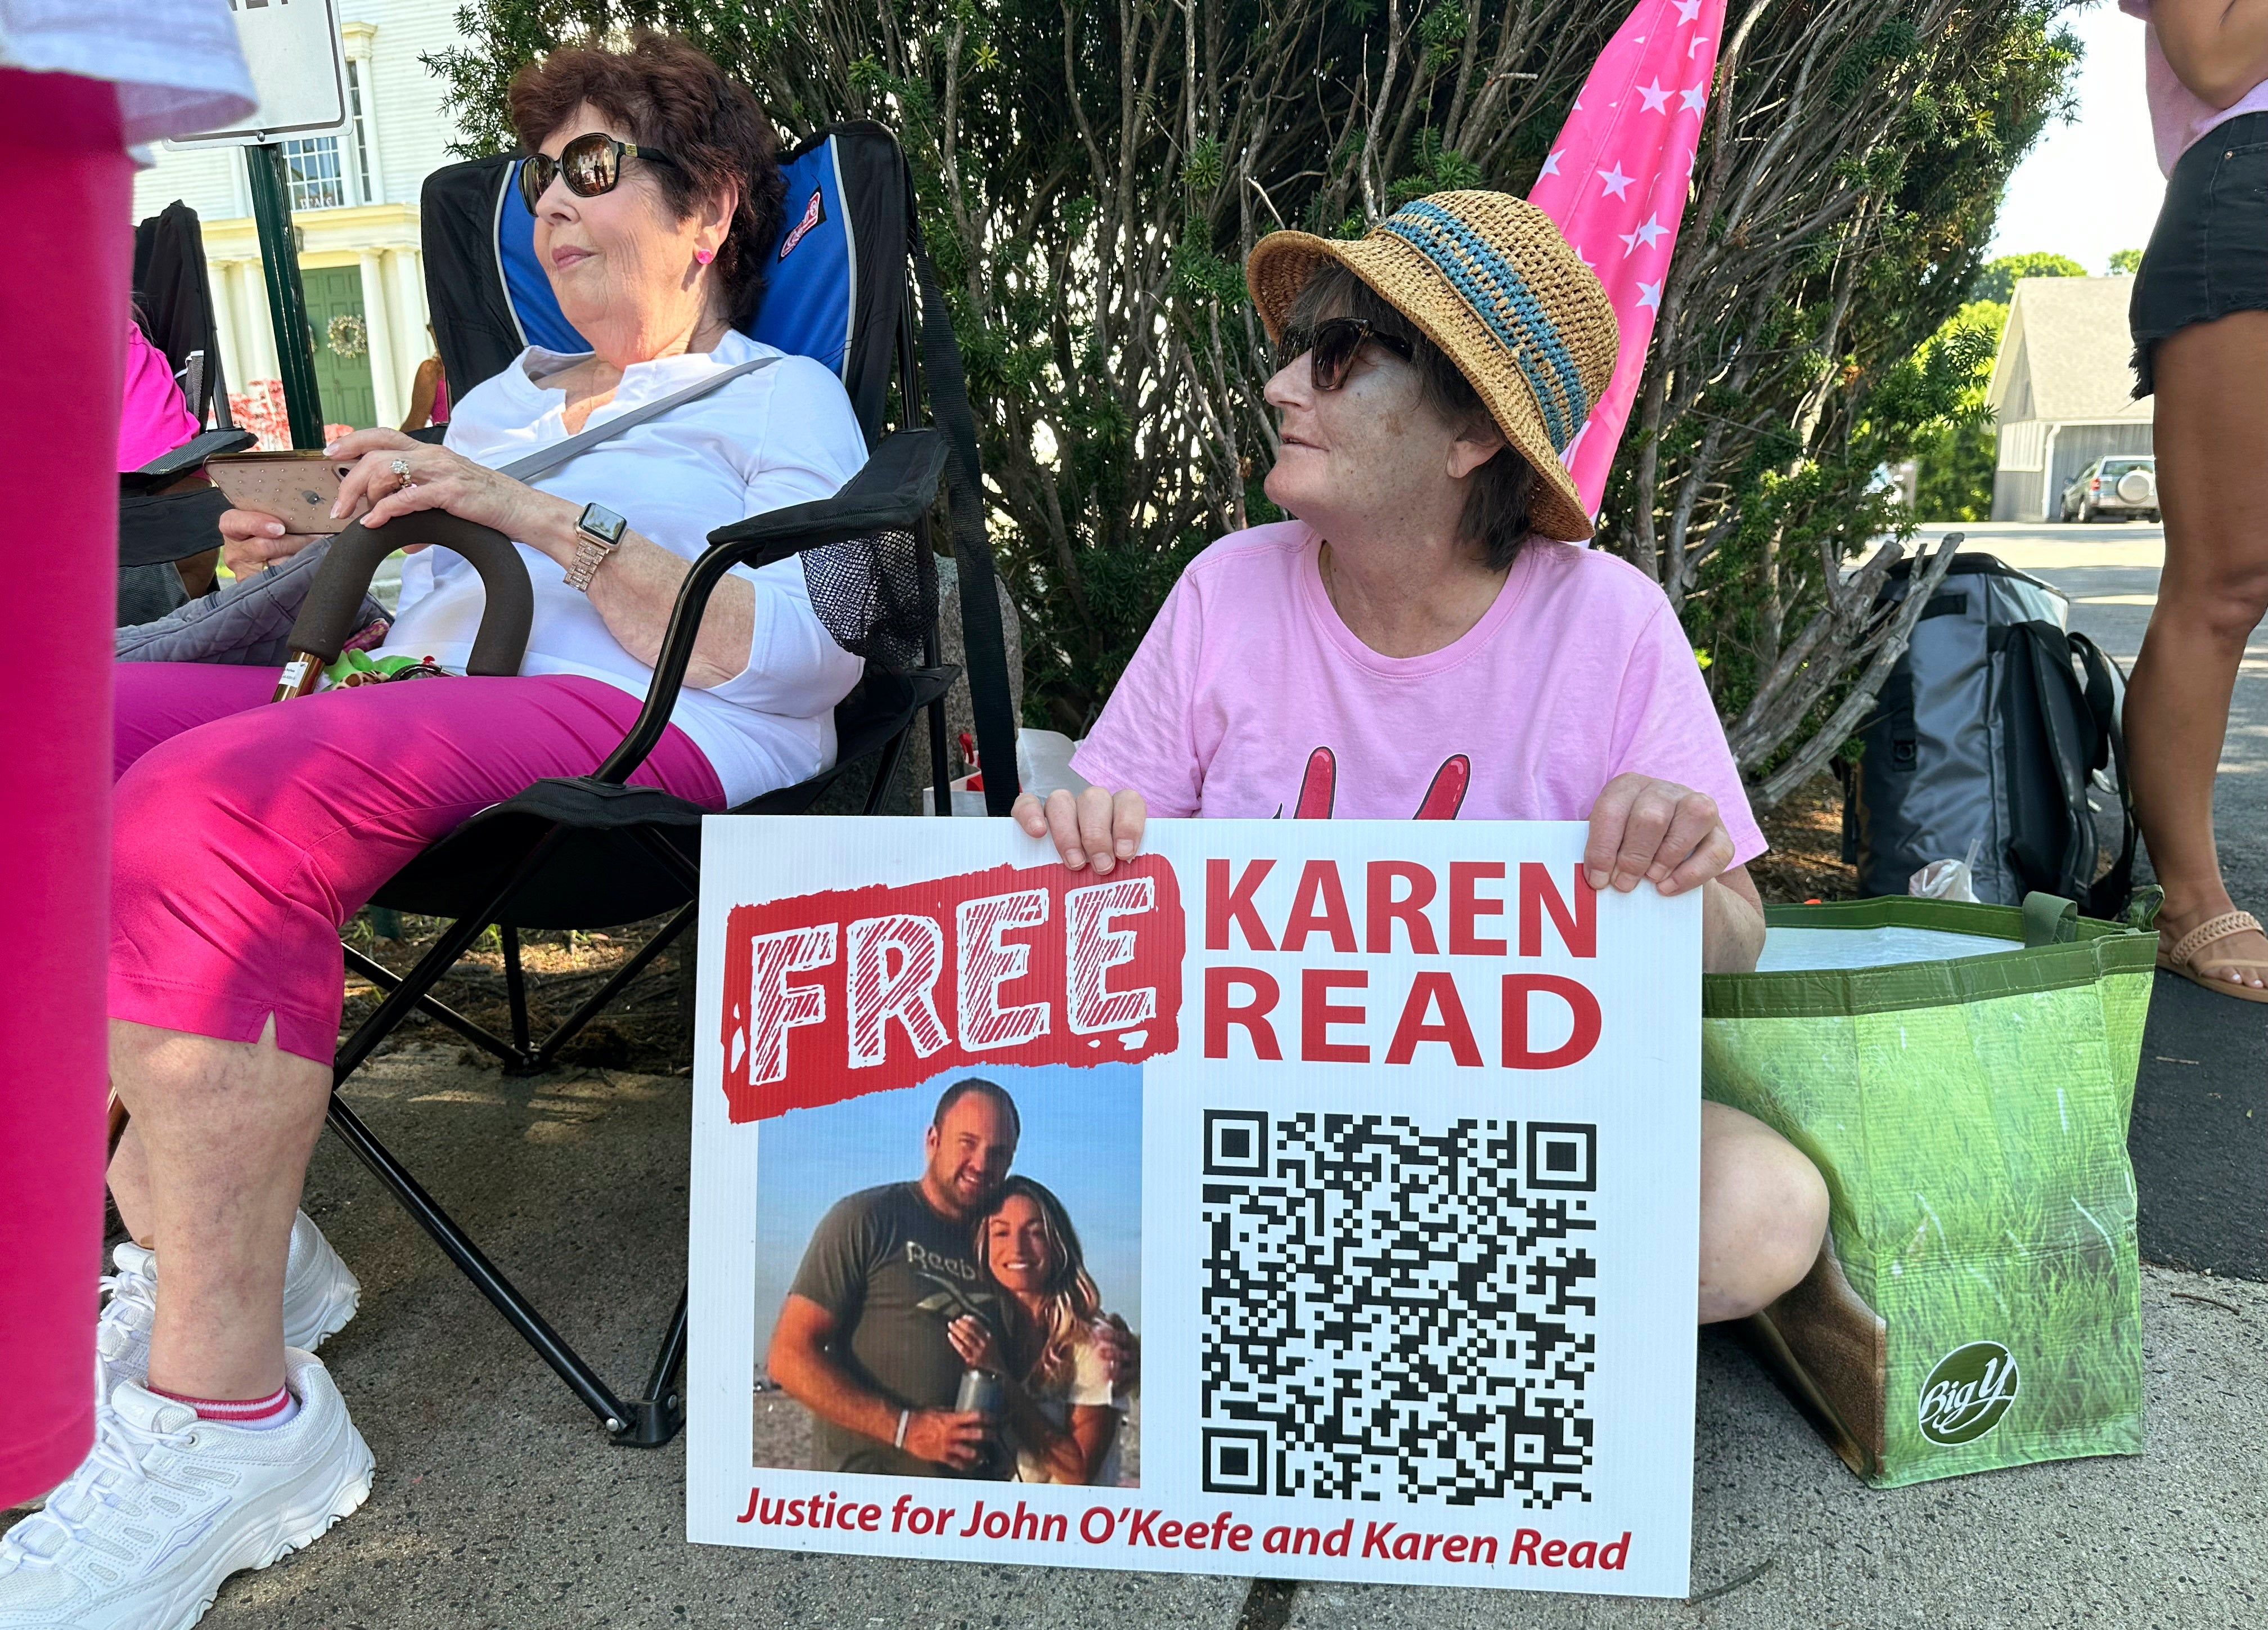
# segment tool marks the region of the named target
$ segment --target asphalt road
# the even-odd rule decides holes
[[[2136,1169],[2141,1248],[2146,1261],[2268,1280],[2268,1005],[2242,1004],[2163,973],[2157,977],[2138,1084],[2130,1151]],[[1964,549],[1991,553],[2057,586],[2072,598],[2072,623],[2130,669],[2150,618],[2163,549],[2163,528],[2138,523],[2045,527],[1997,524],[1969,527]],[[2268,918],[2268,628],[2256,634],[2240,671],[2216,787],[2215,829],[2223,872],[2238,904]],[[2146,852],[2139,875],[2148,880]]]

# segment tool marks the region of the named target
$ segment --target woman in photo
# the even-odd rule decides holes
[[[1012,1328],[1004,1336],[971,1315],[954,1321],[947,1334],[965,1362],[1001,1376],[1005,1396],[1002,1415],[1014,1448],[1016,1481],[1114,1485],[1118,1481],[1116,1446],[1126,1395],[1113,1384],[1110,1362],[1095,1341],[1094,1326],[1102,1318],[1101,1299],[1069,1217],[1054,1192],[1027,1177],[1012,1176],[974,1225],[976,1253],[1003,1293],[998,1303]]]

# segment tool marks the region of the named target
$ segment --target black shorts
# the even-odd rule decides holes
[[[2183,328],[2242,310],[2268,309],[2268,113],[2252,113],[2218,125],[2191,144],[2176,163],[2131,297],[2130,312],[2137,399],[2154,393],[2152,354],[2156,342]]]

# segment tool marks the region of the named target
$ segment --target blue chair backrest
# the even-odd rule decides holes
[[[843,377],[849,365],[854,316],[858,307],[858,254],[843,195],[836,137],[830,136],[781,166],[786,183],[784,225],[778,240],[767,253],[765,291],[749,335],[787,353],[812,358]],[[516,184],[519,161],[514,164],[499,198],[496,242],[504,291],[527,343],[569,355],[593,348],[563,315],[533,245],[534,219]]]

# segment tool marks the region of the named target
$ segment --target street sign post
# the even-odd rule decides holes
[[[293,445],[303,449],[323,446],[324,421],[313,362],[313,336],[291,224],[289,187],[280,136],[306,137],[338,130],[346,119],[344,66],[335,0],[230,0],[239,38],[254,84],[258,103],[252,114],[229,127],[176,138],[166,144],[186,149],[234,145],[245,147],[250,190]]]

